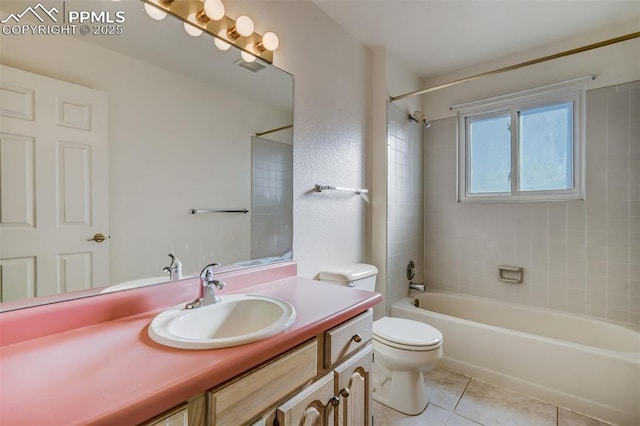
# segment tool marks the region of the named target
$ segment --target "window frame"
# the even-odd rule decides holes
[[[580,200],[584,199],[584,143],[585,89],[584,85],[573,85],[567,87],[526,91],[473,102],[454,107],[458,113],[458,202],[490,202]],[[518,191],[520,143],[520,111],[572,102],[572,175],[573,185],[571,189],[557,190],[532,190]],[[509,113],[511,121],[511,192],[477,193],[469,193],[470,164],[469,143],[467,136],[471,119],[475,119],[500,115]]]

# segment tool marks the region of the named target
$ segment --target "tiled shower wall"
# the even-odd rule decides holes
[[[416,263],[417,272],[413,282],[422,282],[423,274],[423,139],[422,125],[408,122],[408,113],[390,105],[388,111],[388,176],[387,180],[388,184],[387,271],[386,301],[387,306],[407,296],[409,282],[406,276],[407,263],[412,260]]]
[[[282,256],[289,259],[292,245],[293,197],[291,189],[293,184],[293,145],[258,137],[251,137],[251,146],[252,179],[251,200],[251,259],[271,258],[275,256]]]
[[[640,325],[640,82],[587,91],[586,144],[586,195],[584,201],[520,203],[456,203],[456,117],[437,121],[425,133],[424,164],[425,193],[424,252],[425,280],[430,288],[475,295],[581,314]],[[524,268],[524,283],[508,284],[497,280],[498,265],[520,266]]]

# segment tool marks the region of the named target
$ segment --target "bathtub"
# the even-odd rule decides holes
[[[531,395],[535,397],[591,416],[622,425],[640,425],[640,332],[633,328],[594,319],[538,308],[470,296],[437,292],[427,292],[403,299],[393,304],[389,316],[418,320],[438,328],[444,335],[444,357],[439,365],[444,368]]]

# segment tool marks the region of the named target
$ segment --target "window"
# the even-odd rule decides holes
[[[583,89],[574,87],[551,91],[531,91],[458,106],[459,128],[459,201],[534,201],[582,198],[581,176],[582,146],[581,134]]]

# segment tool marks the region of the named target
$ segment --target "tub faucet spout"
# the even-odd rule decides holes
[[[411,282],[409,284],[409,288],[411,289],[418,290],[422,292],[426,291],[425,290],[425,285],[421,283],[417,283]]]

